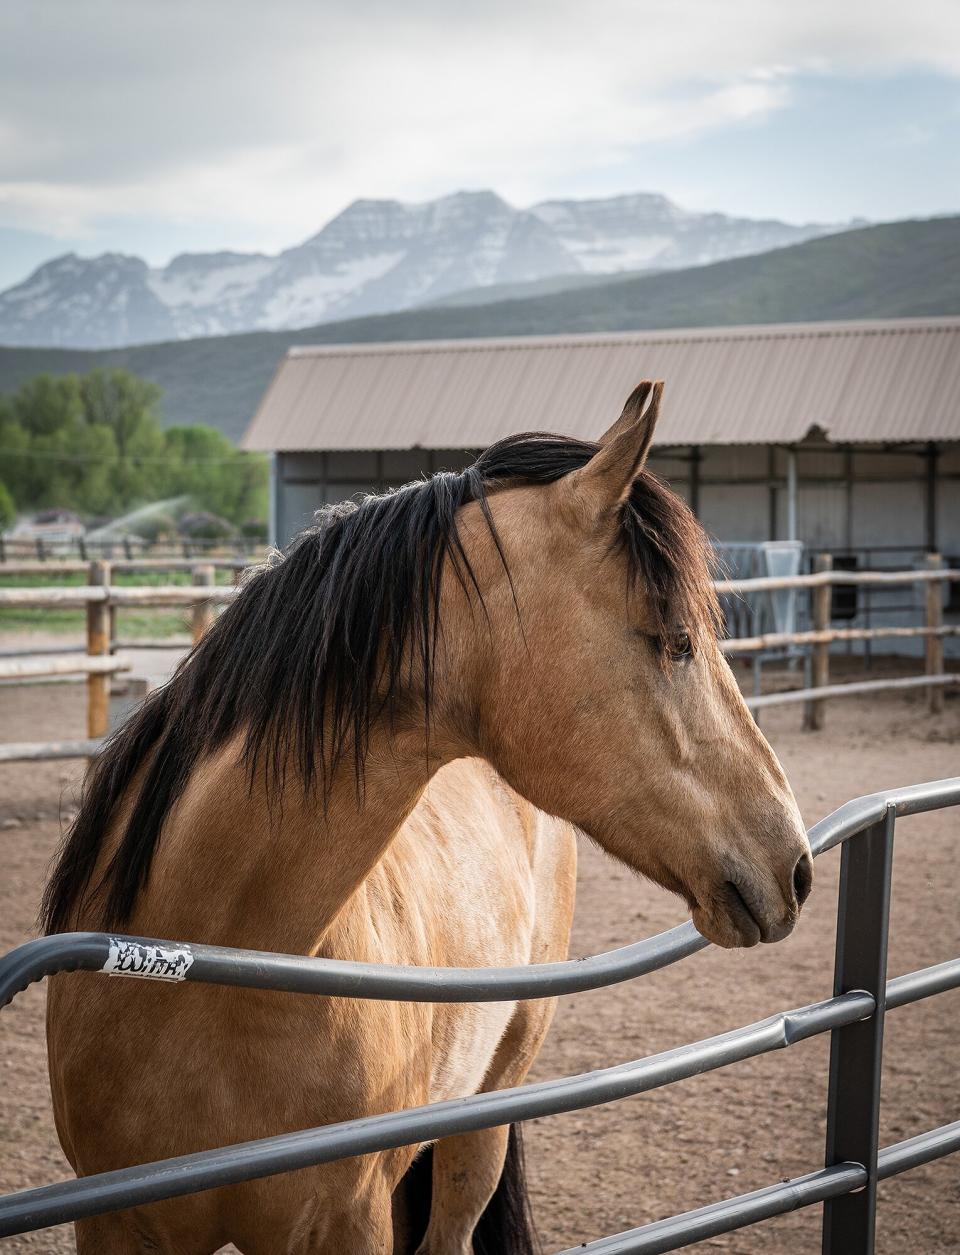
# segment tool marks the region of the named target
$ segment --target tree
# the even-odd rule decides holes
[[[164,441],[155,410],[161,395],[157,386],[122,369],[95,369],[80,379],[80,391],[85,419],[89,426],[103,427],[111,431],[116,450],[112,475],[115,496],[120,510],[137,502],[151,499],[156,493],[157,465],[164,457]]]
[[[0,530],[5,530],[13,525],[16,519],[17,511],[13,497],[3,482],[0,480]]]
[[[237,450],[223,434],[207,426],[196,425],[188,427],[172,427],[166,433],[166,449],[171,458],[167,471],[170,495],[187,493],[196,505],[236,522],[257,514],[265,515],[268,489],[268,466],[265,458]]]
[[[145,437],[151,437],[157,433],[159,426],[155,409],[162,395],[158,386],[125,370],[117,368],[108,370],[98,368],[91,371],[79,380],[79,392],[86,421],[90,424],[103,424],[112,430],[119,456],[123,458],[134,456]]]
[[[268,468],[264,457],[238,451],[219,431],[199,425],[162,430],[156,409],[160,394],[156,386],[124,370],[95,370],[84,376],[39,376],[26,382],[11,399],[0,397],[0,446],[5,482],[16,509],[33,510],[47,506],[67,507],[87,516],[120,515],[135,507],[169,497],[188,497],[191,510],[211,512],[236,524],[252,517],[265,517],[268,491]]]
[[[12,404],[13,416],[31,437],[42,437],[52,435],[71,425],[82,423],[84,419],[84,405],[81,397],[80,380],[75,374],[57,377],[47,374],[42,374],[25,382],[14,396]]]
[[[6,404],[0,397],[0,457],[4,470],[4,478],[16,504],[25,509],[32,501],[35,494],[33,480],[38,463],[29,456],[31,441],[30,436],[17,419],[12,404]]]

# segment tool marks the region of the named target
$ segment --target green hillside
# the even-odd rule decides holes
[[[630,281],[656,272],[650,269],[616,272],[604,275],[592,274],[564,274],[546,278],[508,283],[500,283],[461,290],[438,299],[424,302],[414,308],[421,309],[432,309],[484,305],[502,301],[524,299],[584,288]]]
[[[162,416],[167,423],[205,422],[239,439],[284,351],[291,345],[624,330],[782,322],[960,314],[960,216],[886,224],[828,236],[785,249],[686,270],[617,279],[533,297],[457,307],[429,308],[322,325],[293,332],[256,333],[99,351],[0,348],[0,392],[10,391],[38,372],[84,372],[97,365],[119,365],[157,383],[163,389]]]

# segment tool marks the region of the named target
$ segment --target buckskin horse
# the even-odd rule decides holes
[[[645,468],[663,385],[643,382],[599,444],[551,435],[515,435],[492,446],[470,467],[322,511],[316,524],[253,576],[177,671],[112,738],[94,767],[44,896],[45,930],[91,929],[394,964],[513,965],[565,958],[574,901],[576,828],[624,863],[685,899],[700,932],[723,947],[776,941],[790,933],[811,883],[812,863],[795,800],[720,651],[706,537],[686,506]],[[48,1006],[49,1065],[58,1135],[76,1173],[89,1174],[267,1135],[521,1083],[545,1037],[554,1007],[548,1000],[461,1006],[390,1003],[60,974],[51,981]],[[78,1222],[79,1255],[206,1254],[231,1241],[246,1255],[371,1255],[394,1250],[395,1199],[415,1157],[433,1156],[429,1173],[412,1173],[430,1192],[427,1231],[396,1247],[431,1255],[532,1251],[516,1133],[500,1127],[241,1184]]]

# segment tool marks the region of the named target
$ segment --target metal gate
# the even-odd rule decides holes
[[[823,1249],[829,1255],[866,1255],[873,1251],[877,1182],[960,1149],[960,1120],[882,1149],[877,1146],[884,1013],[960,986],[960,958],[886,981],[886,955],[895,818],[960,804],[960,777],[874,794],[851,801],[809,830],[814,855],[843,844],[833,997],[734,1030],[652,1056],[597,1071],[243,1143],[12,1194],[0,1199],[0,1237],[98,1214],[362,1154],[527,1119],[566,1112],[642,1093],[831,1031],[831,1047],[825,1166],[800,1177],[577,1247],[562,1255],[637,1255],[671,1251],[807,1205],[824,1202]],[[60,971],[118,971],[118,965],[134,976],[162,965],[168,979],[340,996],[434,1002],[514,1000],[580,992],[621,982],[665,967],[709,944],[689,922],[646,940],[584,960],[512,968],[402,968],[89,933],[62,934],[29,942],[0,959],[0,1008],[33,982]]]

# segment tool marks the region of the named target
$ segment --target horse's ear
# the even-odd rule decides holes
[[[627,495],[634,480],[646,462],[658,417],[663,388],[663,381],[653,382],[648,380],[640,383],[627,399],[620,417],[599,441],[600,449],[572,478],[578,490],[589,495],[600,509],[615,505]]]

